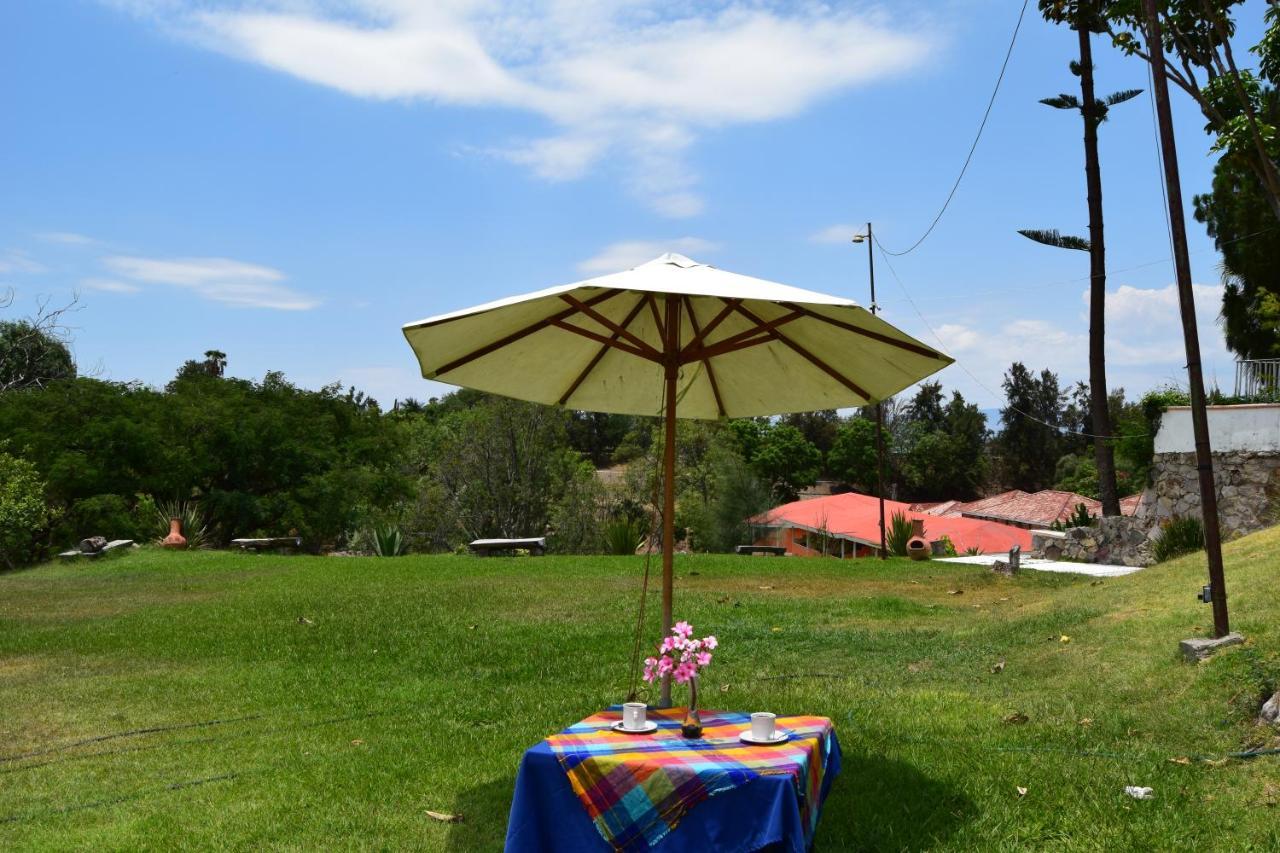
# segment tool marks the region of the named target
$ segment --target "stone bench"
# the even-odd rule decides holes
[[[289,537],[239,538],[231,540],[231,544],[237,546],[242,550],[250,550],[254,551],[286,549],[301,549],[301,537],[293,536]]]
[[[741,555],[785,556],[786,552],[786,548],[781,546],[759,545],[739,545],[735,547],[735,553]]]
[[[546,550],[546,537],[537,537],[535,538],[485,539],[478,539],[469,543],[469,549],[478,556],[487,556],[497,553],[513,552],[517,550],[528,550],[532,556],[542,556]]]
[[[62,552],[58,555],[60,559],[95,558],[116,550],[134,546],[134,540],[111,540],[102,547],[96,550],[85,550],[82,542],[82,547]]]

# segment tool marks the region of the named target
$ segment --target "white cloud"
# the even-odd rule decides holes
[[[1000,406],[1002,376],[1012,362],[1019,361],[1035,371],[1047,368],[1058,374],[1063,386],[1088,378],[1088,317],[1083,313],[1056,311],[1041,317],[1023,317],[1010,320],[980,319],[974,315],[933,326],[944,350],[957,358],[961,365],[946,369],[942,381],[987,406]],[[1125,387],[1130,399],[1152,388],[1170,384],[1186,387],[1186,361],[1176,287],[1140,288],[1124,285],[1107,293],[1107,371],[1109,388]],[[1206,384],[1230,391],[1234,373],[1234,356],[1227,350],[1218,319],[1222,288],[1214,285],[1194,285],[1197,307],[1197,325]],[[933,336],[921,328],[921,339],[933,343]],[[1082,302],[1089,303],[1087,291]]]
[[[320,300],[280,284],[286,276],[273,268],[222,258],[185,258],[161,259],[125,256],[112,256],[103,259],[103,264],[114,273],[134,282],[164,284],[188,289],[209,300],[236,306],[266,308],[281,310],[308,310],[317,306]]]
[[[687,255],[715,252],[719,245],[698,237],[683,237],[666,241],[656,240],[652,241],[640,240],[614,242],[606,246],[595,255],[578,263],[577,267],[580,272],[593,275],[613,273],[629,269],[652,260],[668,251]]]
[[[622,161],[629,190],[660,212],[673,217],[694,215],[703,208],[685,154],[701,132],[736,124],[771,121],[798,114],[822,99],[913,69],[925,61],[937,38],[919,26],[879,12],[806,4],[793,8],[751,0],[726,0],[701,6],[668,0],[529,0],[504,5],[488,0],[226,0],[222,2],[113,0],[198,43],[250,62],[364,99],[424,101],[466,107],[514,109],[542,117],[554,128],[546,136],[481,147],[553,181],[577,178],[605,159]]]
[[[809,239],[811,243],[826,244],[841,244],[848,243],[852,240],[853,236],[864,232],[865,226],[839,223],[828,226],[810,235]]]
[[[141,287],[135,284],[108,279],[92,277],[81,279],[80,284],[84,289],[121,294],[133,294],[141,291]]]
[[[47,271],[47,267],[34,259],[27,252],[17,249],[8,249],[0,253],[0,274],[7,273],[41,273]]]
[[[73,232],[52,231],[50,232],[42,232],[35,235],[38,239],[47,242],[71,246],[84,246],[95,245],[101,242],[93,238]]]

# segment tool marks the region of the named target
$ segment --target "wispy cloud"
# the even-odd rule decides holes
[[[272,268],[224,258],[181,258],[165,259],[128,256],[111,256],[103,259],[103,264],[116,275],[135,282],[169,285],[187,289],[209,300],[235,306],[297,311],[312,309],[320,303],[318,299],[284,286],[285,274]]]
[[[684,237],[666,241],[656,240],[637,240],[616,242],[606,246],[593,256],[578,263],[577,267],[580,272],[591,275],[613,273],[629,269],[651,260],[666,252],[674,252],[687,255],[714,252],[719,248],[718,244],[696,237]]]
[[[850,224],[841,223],[830,225],[815,232],[809,236],[810,242],[820,244],[841,244],[850,242],[852,237],[865,231],[865,225],[861,226]]]
[[[33,258],[25,251],[17,249],[8,249],[0,252],[0,274],[17,273],[41,273],[47,271],[47,267]]]
[[[59,231],[38,232],[35,236],[42,241],[69,246],[88,246],[97,245],[102,242],[91,237],[73,232]]]
[[[80,284],[84,289],[103,292],[122,294],[132,294],[140,292],[142,288],[138,285],[110,279],[92,277],[80,279]]]
[[[538,137],[477,145],[550,180],[576,179],[604,160],[624,163],[624,182],[631,192],[666,216],[696,215],[703,207],[686,154],[701,132],[737,124],[772,121],[796,115],[821,100],[875,80],[897,75],[923,64],[937,38],[901,16],[803,3],[793,8],[750,0],[729,0],[701,5],[665,0],[621,0],[587,3],[570,0],[537,0],[501,5],[485,0],[312,0],[303,3],[274,0],[144,2],[113,0],[195,42],[247,61],[361,98],[422,101],[466,107],[515,109],[544,117],[552,130]]]

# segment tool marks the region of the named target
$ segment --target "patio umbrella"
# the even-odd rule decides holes
[[[724,271],[677,254],[666,254],[633,269],[484,304],[404,325],[403,332],[419,361],[423,377],[514,398],[573,409],[648,416],[664,415],[662,570],[663,574],[663,629],[669,633],[672,615],[675,417],[717,419],[868,405],[889,396],[951,364],[952,359],[892,326],[850,300]],[[663,703],[669,702],[669,685],[663,684]]]

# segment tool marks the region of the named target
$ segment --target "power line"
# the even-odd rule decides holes
[[[1124,436],[1102,436],[1082,431],[1069,430],[1061,425],[1048,422],[1017,407],[1009,402],[1008,407],[1029,420],[1064,434],[1103,440],[1115,440],[1119,438],[1140,437],[1148,435],[1148,433],[1134,433]],[[919,319],[942,348],[946,350],[946,345],[921,312],[892,265],[883,247],[880,247],[883,261]],[[958,359],[953,362],[994,399],[1000,399],[999,395],[983,382]]]
[[[881,247],[882,251],[894,256],[906,255],[918,248],[930,235],[945,213],[954,197],[968,169],[987,123],[1003,80],[1030,0],[1024,0],[994,87],[976,134],[961,169],[942,206],[924,234],[906,250],[899,252],[893,252]]]

